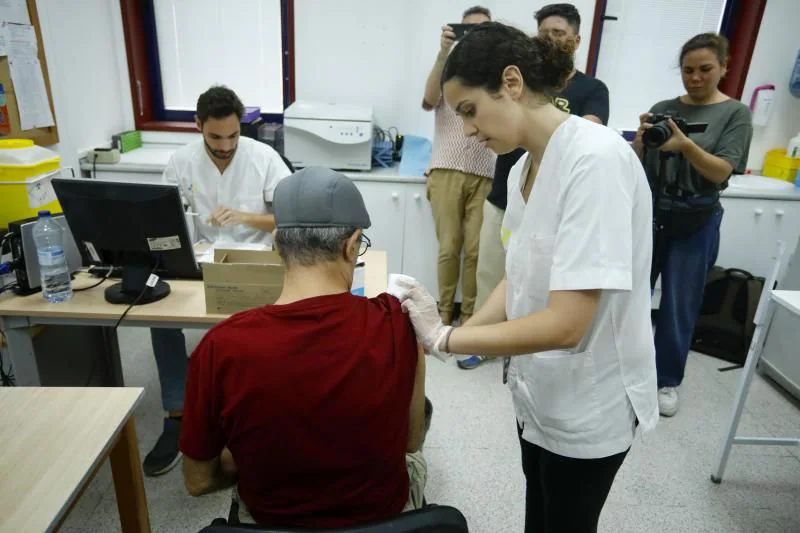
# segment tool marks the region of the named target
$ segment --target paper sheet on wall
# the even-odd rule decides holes
[[[30,24],[31,22],[26,0],[0,0],[0,20],[21,24]]]
[[[8,56],[10,52],[10,35],[9,24],[3,21],[0,25],[0,56]]]
[[[57,177],[57,172],[31,180],[26,186],[29,209],[37,209],[52,202],[56,201],[57,197],[51,182],[52,177]]]
[[[38,58],[38,45],[34,27],[30,25],[18,24],[5,24],[9,35],[9,45],[8,56],[18,58]]]
[[[41,66],[37,59],[10,57],[9,66],[11,78],[15,90],[20,120],[20,129],[24,131],[36,128],[54,126],[54,119],[51,111]]]

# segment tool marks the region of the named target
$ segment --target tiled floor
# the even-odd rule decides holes
[[[768,447],[734,447],[723,484],[715,486],[709,478],[741,371],[718,372],[728,363],[693,353],[681,391],[682,408],[674,419],[662,419],[656,430],[637,441],[619,473],[599,524],[602,532],[780,533],[800,531],[800,448]],[[467,516],[471,531],[491,533],[523,531],[523,483],[510,396],[500,382],[500,364],[494,361],[468,373],[429,358],[427,388],[436,410],[425,450],[430,470],[428,501],[456,506]],[[215,517],[227,515],[228,492],[193,499],[185,493],[179,467],[163,477],[145,479],[153,532],[197,532]],[[135,414],[142,456],[153,445],[161,426],[158,381],[146,330],[123,328],[119,333],[127,384],[146,387],[146,397]],[[739,432],[755,436],[800,436],[800,408],[766,379],[756,377]],[[110,471],[105,464],[62,528],[63,533],[120,531]],[[187,333],[190,348],[200,339],[200,332]]]

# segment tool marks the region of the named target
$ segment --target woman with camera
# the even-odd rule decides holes
[[[454,329],[441,323],[435,299],[417,282],[408,282],[403,304],[427,353],[478,354],[493,357],[512,356],[507,380],[513,397],[526,484],[525,532],[590,533],[597,531],[598,519],[614,479],[634,439],[637,423],[645,430],[653,429],[658,419],[655,358],[649,315],[652,201],[649,185],[639,160],[622,137],[610,129],[556,108],[552,98],[564,85],[573,68],[571,52],[546,39],[528,37],[524,32],[498,23],[485,23],[474,28],[451,52],[442,74],[444,100],[463,120],[464,132],[500,155],[521,147],[527,152],[510,171],[508,179],[508,205],[503,219],[502,238],[506,250],[505,277],[466,325]]]
[[[728,43],[725,37],[712,33],[698,34],[683,45],[680,55],[681,75],[686,94],[674,99],[659,102],[641,116],[634,147],[642,160],[654,197],[654,240],[651,284],[661,275],[661,293],[660,308],[655,325],[656,364],[658,373],[659,409],[662,416],[674,416],[678,409],[677,387],[681,384],[695,325],[701,307],[706,276],[716,260],[720,239],[720,225],[723,213],[719,200],[720,191],[726,188],[729,177],[745,170],[752,133],[751,114],[746,106],[721,92],[718,86],[727,69]]]

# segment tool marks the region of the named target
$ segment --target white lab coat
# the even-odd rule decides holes
[[[653,429],[658,419],[655,352],[651,327],[649,278],[652,248],[652,199],[646,176],[633,150],[612,130],[578,117],[571,117],[556,130],[548,144],[526,206],[521,191],[529,167],[527,155],[510,172],[508,183],[508,203],[501,234],[507,249],[506,272],[508,284],[506,310],[509,321],[545,309],[550,291],[601,289],[602,293],[592,326],[578,347],[572,350],[544,352],[512,358],[508,378],[518,420],[523,424],[523,439],[559,455],[576,458],[601,458],[625,451],[633,442],[636,418],[644,430]]]
[[[196,240],[212,243],[262,243],[271,245],[272,239],[271,234],[245,225],[235,225],[218,228],[206,222],[211,213],[220,206],[257,214],[269,214],[275,187],[279,181],[291,173],[277,152],[268,145],[243,136],[238,142],[238,147],[228,167],[221,174],[207,153],[202,138],[179,149],[172,156],[163,174],[163,182],[179,185],[184,200],[198,216],[194,217]]]

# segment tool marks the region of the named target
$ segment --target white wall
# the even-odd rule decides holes
[[[755,128],[747,167],[757,170],[762,168],[764,156],[770,148],[785,148],[790,138],[800,132],[800,100],[791,96],[788,89],[791,72],[800,46],[800,33],[797,25],[800,20],[800,0],[768,0],[765,9],[742,97],[743,102],[749,104],[754,88],[764,84],[772,84],[776,86],[774,105],[769,125]]]
[[[296,98],[340,103],[373,104],[377,123],[385,129],[394,125],[404,133],[413,133],[432,137],[433,127],[432,115],[421,110],[421,103],[425,81],[438,51],[441,25],[459,21],[463,11],[476,3],[491,9],[495,19],[510,23],[529,33],[536,33],[536,23],[532,13],[549,2],[522,0],[383,0],[379,1],[357,0],[295,0]],[[596,0],[576,0],[575,4],[581,13],[583,42],[576,56],[576,66],[585,70]]]
[[[60,154],[63,166],[78,168],[78,152],[98,146],[108,146],[112,134],[122,131],[126,124],[126,114],[132,115],[130,108],[130,91],[127,85],[123,86],[119,67],[128,68],[124,62],[121,66],[118,59],[125,56],[119,2],[110,0],[83,0],[67,2],[63,0],[36,0],[41,26],[60,141],[51,148]]]
[[[373,104],[380,127],[396,126],[404,133],[414,133],[432,137],[433,128],[432,115],[421,110],[421,100],[426,77],[437,53],[440,27],[447,22],[460,22],[461,13],[470,6],[480,4],[490,8],[496,19],[511,23],[530,33],[537,31],[533,13],[548,2],[523,0],[399,0],[295,0],[296,98],[344,103]],[[134,122],[119,2],[115,0],[37,0],[61,142],[55,146],[66,166],[77,166],[77,153],[93,147],[108,145],[111,134],[134,128]],[[584,41],[576,54],[576,67],[585,69],[596,0],[575,0],[583,19],[582,30]],[[145,136],[149,142],[185,142],[186,136],[154,132]]]

